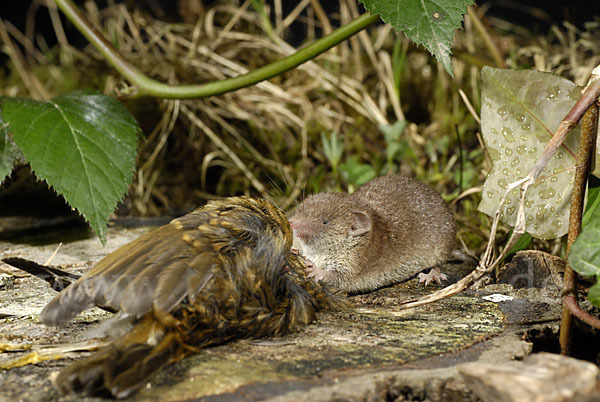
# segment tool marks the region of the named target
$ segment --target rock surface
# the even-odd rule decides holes
[[[549,401],[575,401],[593,397],[600,400],[600,393],[597,389],[600,372],[597,366],[591,363],[555,354],[543,353],[528,356],[523,362],[503,362],[499,364],[481,363],[467,363],[460,366],[459,370],[465,379],[468,388],[472,389],[478,397],[490,402],[522,402]]]

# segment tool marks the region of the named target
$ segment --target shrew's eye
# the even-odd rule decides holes
[[[326,220],[325,220],[321,223],[323,224],[327,224],[330,222]]]

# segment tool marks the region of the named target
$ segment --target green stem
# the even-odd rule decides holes
[[[273,42],[277,43],[281,40],[275,33],[275,31],[265,10],[264,4],[264,0],[251,0],[251,4],[259,16],[264,30],[267,35]]]
[[[165,84],[148,77],[138,69],[127,62],[118,52],[77,8],[70,0],[53,0],[66,16],[77,28],[96,48],[120,74],[124,76],[136,89],[123,94],[125,97],[132,98],[144,96],[152,96],[177,99],[206,97],[225,93],[249,86],[278,75],[290,70],[322,53],[364,29],[379,20],[379,15],[372,16],[366,13],[349,23],[337,29],[330,34],[318,40],[293,54],[243,75],[225,80],[212,82],[200,85],[189,85],[173,86]]]

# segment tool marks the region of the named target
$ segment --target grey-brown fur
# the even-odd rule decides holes
[[[335,287],[351,292],[365,292],[408,279],[424,269],[435,266],[447,260],[455,247],[455,222],[451,212],[439,194],[425,184],[400,175],[378,177],[360,187],[352,194],[336,193],[322,193],[310,196],[298,206],[289,219],[294,232],[294,247],[314,264],[313,273],[316,279]]]

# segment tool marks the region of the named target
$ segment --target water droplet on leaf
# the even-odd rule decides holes
[[[502,130],[502,134],[504,138],[506,141],[507,142],[511,143],[516,141],[516,139],[511,129],[506,127],[503,127]]]

